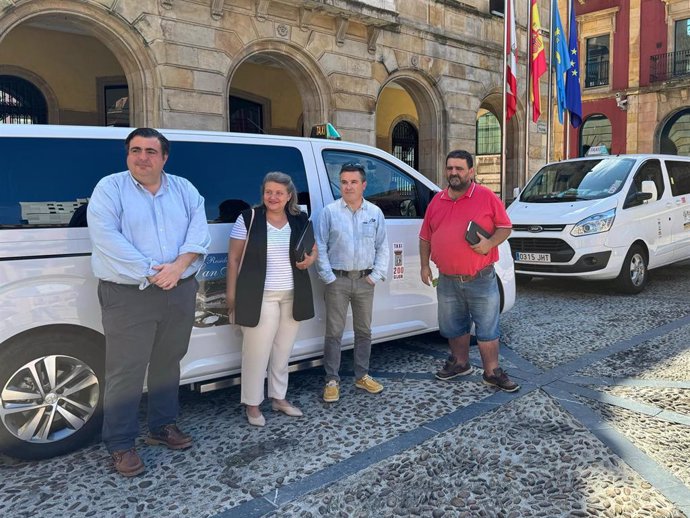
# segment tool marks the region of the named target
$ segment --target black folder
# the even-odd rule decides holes
[[[315,244],[315,238],[311,220],[308,220],[307,224],[304,229],[295,246],[295,256],[298,262],[304,261],[305,254],[310,254]]]
[[[478,224],[471,220],[468,225],[465,237],[466,240],[469,244],[474,245],[478,244],[480,240],[477,234],[480,234],[486,238],[490,238],[491,234]]]

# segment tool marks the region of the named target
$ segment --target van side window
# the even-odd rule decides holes
[[[79,208],[86,204],[96,184],[103,177],[126,169],[126,158],[123,139],[36,138],[1,138],[0,153],[4,162],[0,170],[0,228],[86,226],[86,218],[79,218]],[[305,165],[300,151],[293,147],[240,144],[172,141],[170,156],[165,168],[167,172],[189,179],[205,199],[207,220],[218,223],[234,222],[241,211],[261,200],[260,185],[265,174],[272,171],[281,171],[291,175],[298,192],[298,202],[310,212],[310,202]]]
[[[661,169],[660,160],[654,160],[649,160],[640,166],[634,177],[625,201],[624,208],[626,208],[642,204],[642,202],[636,199],[637,193],[642,192],[642,181],[654,181],[657,191],[657,195],[656,200],[660,200],[665,188]]]
[[[97,183],[103,176],[126,169],[126,158],[123,140],[36,138],[0,138],[0,153],[3,163],[0,169],[0,228],[43,227],[66,227],[71,221],[75,211],[86,203]]]
[[[283,172],[291,176],[298,193],[298,203],[311,214],[310,198],[308,189],[306,170],[301,153],[297,148],[284,146],[206,142],[172,142],[170,156],[165,168],[171,173],[183,176],[191,181],[205,199],[207,218],[210,223],[233,223],[243,210],[261,201],[260,189],[262,180],[268,172],[277,171]]]
[[[678,161],[666,161],[667,168],[671,185],[672,196],[679,196],[685,194],[690,194],[690,162]]]
[[[377,157],[363,154],[337,150],[324,150],[323,156],[329,179],[331,190],[335,199],[341,198],[339,173],[343,164],[350,163],[360,164],[365,168],[367,186],[364,195],[365,199],[379,207],[386,218],[411,218],[418,219],[422,218],[430,197],[426,187],[395,166]]]

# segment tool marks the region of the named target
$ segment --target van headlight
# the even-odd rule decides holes
[[[581,236],[594,234],[609,231],[615,218],[615,207],[605,212],[593,215],[577,223],[571,231],[571,235],[576,237]]]

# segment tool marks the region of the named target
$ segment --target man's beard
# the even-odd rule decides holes
[[[458,176],[452,176],[448,178],[449,187],[453,190],[459,192],[467,189],[471,184],[472,179],[463,180]]]

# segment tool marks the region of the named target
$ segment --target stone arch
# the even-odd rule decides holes
[[[404,88],[413,100],[417,109],[418,119],[417,127],[419,135],[419,171],[437,184],[442,183],[446,145],[446,138],[444,130],[448,118],[442,96],[433,79],[422,71],[410,69],[400,69],[391,74],[381,85],[377,97],[377,101],[386,86],[393,82]]]
[[[675,152],[670,152],[668,142],[661,142],[668,127],[670,129],[669,124],[674,124],[679,121],[673,120],[682,117],[686,115],[690,115],[690,106],[685,105],[673,110],[666,114],[656,127],[654,135],[654,153],[677,154],[684,154],[678,149],[678,145],[674,141]],[[687,145],[683,147],[687,149]],[[686,133],[690,134],[690,131]]]
[[[247,45],[234,57],[229,70],[226,75],[228,79],[225,98],[225,108],[226,128],[229,129],[229,93],[235,73],[248,60],[259,56],[263,59],[273,60],[277,64],[281,65],[297,85],[302,97],[303,111],[302,125],[307,133],[313,125],[332,120],[332,108],[333,104],[330,83],[320,67],[311,54],[307,53],[304,49],[290,42],[271,39],[254,41]]]
[[[0,18],[0,43],[9,32],[16,27],[29,21],[40,21],[49,23],[55,17],[67,17],[67,21],[98,40],[112,52],[124,70],[130,93],[132,112],[130,123],[134,126],[160,126],[159,102],[160,82],[156,69],[156,64],[142,35],[123,19],[115,15],[104,7],[77,0],[39,0],[19,4]]]
[[[39,75],[27,69],[12,65],[6,65],[0,64],[0,75],[9,75],[19,77],[32,83],[43,95],[47,104],[48,116],[48,124],[59,124],[59,106],[57,97],[48,83]]]
[[[518,157],[523,156],[520,152],[524,142],[524,130],[521,123],[523,112],[521,108],[521,102],[518,98],[517,113],[507,122],[506,143],[506,164],[505,181],[506,193],[501,193],[504,200],[512,198],[512,192],[514,188],[525,184],[520,180],[524,177],[520,174],[524,171],[524,165]],[[502,122],[502,98],[503,94],[502,87],[486,88],[479,107],[489,111],[494,114],[500,123]]]

